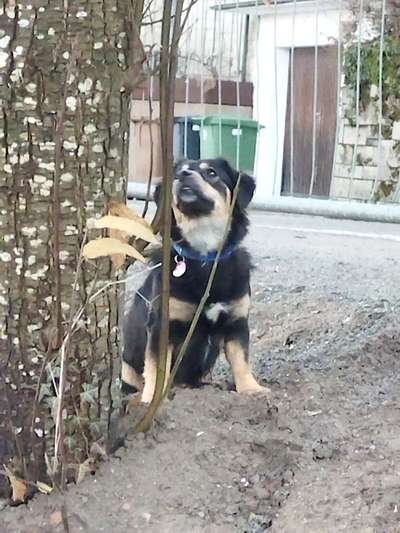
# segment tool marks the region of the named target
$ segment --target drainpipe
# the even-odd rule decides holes
[[[249,33],[250,19],[250,15],[246,14],[245,18],[244,39],[242,55],[241,76],[241,80],[242,82],[246,81],[247,66],[247,62],[249,43]]]

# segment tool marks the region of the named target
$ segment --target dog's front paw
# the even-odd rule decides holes
[[[146,390],[146,388],[145,388],[142,393],[142,395],[140,401],[143,404],[150,404],[153,398],[154,392],[153,390]]]
[[[242,386],[237,388],[237,392],[241,394],[258,395],[264,396],[270,398],[272,394],[271,390],[267,387],[259,385],[256,381],[254,383]]]

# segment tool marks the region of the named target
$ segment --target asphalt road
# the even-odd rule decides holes
[[[400,296],[400,224],[392,224],[335,219],[313,216],[271,213],[251,209],[250,214],[251,227],[246,242],[257,265],[255,276],[263,277],[263,261],[270,263],[276,261],[277,268],[285,271],[288,287],[306,284],[311,287],[332,291],[344,292],[348,295],[357,298],[387,299],[392,301]],[[130,202],[140,213],[143,207],[143,202]],[[154,204],[150,204],[149,219],[154,211]]]

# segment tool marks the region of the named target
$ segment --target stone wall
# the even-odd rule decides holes
[[[373,202],[391,202],[400,203],[400,93],[398,79],[400,64],[400,10],[397,0],[386,1],[384,40],[381,44],[382,1],[367,0],[364,4],[364,18],[360,23],[359,16],[360,5],[358,0],[353,3],[352,15],[343,27],[344,45],[343,83],[341,97],[341,108],[337,146],[331,190],[331,197],[339,199],[350,199]],[[379,107],[380,97],[378,85],[379,81],[379,64],[380,48],[383,43],[384,48],[383,63],[383,92],[382,99],[383,115],[380,119]],[[356,84],[360,82],[360,114],[356,117]],[[358,49],[357,32],[361,32],[362,39],[360,51]],[[381,136],[378,130],[381,119]],[[357,81],[357,71],[360,77]]]
[[[379,120],[378,103],[376,99],[377,86],[371,86],[371,100],[366,110],[360,113],[358,127],[354,120],[347,116],[346,109],[352,108],[351,99],[344,88],[344,104],[345,116],[340,119],[338,143],[331,192],[332,197],[340,199],[351,199],[363,201],[373,201],[400,202],[400,122],[383,118],[381,143],[379,140]]]

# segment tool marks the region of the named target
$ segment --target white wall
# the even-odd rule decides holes
[[[299,47],[312,47],[317,43],[321,46],[334,44],[338,37],[339,29],[339,11],[325,6],[316,11],[316,6],[303,8],[298,2],[295,15],[293,6],[277,7],[276,14],[272,8],[259,8],[258,12],[254,9],[248,12],[255,16],[250,34],[258,42],[250,44],[251,57],[249,59],[249,81],[254,82],[254,116],[265,128],[259,133],[255,171],[257,179],[257,187],[255,201],[262,202],[274,197],[280,196],[282,175],[282,169],[287,99],[290,50],[292,46]]]
[[[211,0],[198,0],[191,9],[180,42],[180,56],[178,70],[178,77],[188,75],[192,78],[205,77],[210,77],[236,80],[240,74],[241,62],[241,50],[243,46],[245,15],[244,11],[225,11],[218,7],[218,2]],[[143,43],[148,46],[160,43],[161,23],[148,24],[152,21],[159,21],[162,17],[163,0],[154,0],[145,19],[145,25],[141,32]],[[190,3],[186,1],[185,7]]]

